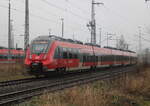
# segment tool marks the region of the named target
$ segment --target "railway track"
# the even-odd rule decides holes
[[[35,78],[28,78],[26,79],[14,80],[8,81],[0,82],[0,87],[4,87],[8,86],[21,84],[24,83],[32,82],[39,79]]]
[[[109,79],[113,78],[123,73],[127,73],[135,70],[135,66],[126,67],[122,68],[121,67],[112,69],[110,70],[112,71],[108,71],[106,70],[102,72],[97,71],[95,72],[88,72],[83,74],[83,73],[76,75],[65,75],[61,77],[54,79],[45,79],[40,81],[36,81],[30,82],[30,81],[26,83],[20,83],[16,85],[15,86],[14,88],[12,84],[11,87],[7,86],[8,87],[0,87],[0,105],[6,105],[6,104],[22,100],[35,96],[43,94],[44,91],[49,92],[53,92],[59,90],[63,90],[61,89],[72,87],[81,84],[83,84],[98,80],[102,80]]]
[[[20,84],[33,82],[38,81],[49,79],[49,78],[44,77],[41,77],[37,78],[29,78],[16,80],[13,80],[0,82],[0,88],[10,86],[19,85]],[[56,75],[58,75],[53,73],[53,76],[49,76],[52,78],[57,77]],[[72,74],[74,73],[69,73]]]

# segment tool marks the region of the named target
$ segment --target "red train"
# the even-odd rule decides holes
[[[24,55],[24,51],[21,49],[11,49],[10,52],[10,59],[9,56],[9,50],[7,48],[1,47],[0,48],[0,63],[14,63],[18,62],[23,61]]]
[[[118,66],[119,65],[127,65],[136,64],[137,60],[137,56],[135,52],[130,51],[120,50],[113,48],[108,47],[106,48],[101,48],[101,47],[97,45],[87,44],[83,44],[82,42],[78,41],[74,41],[70,39],[64,39],[59,37],[53,36],[40,36],[33,40],[27,52],[25,60],[25,63],[28,68],[30,68],[30,72],[33,74],[37,74],[38,73],[43,74],[44,72],[53,71],[60,71],[60,72],[85,69],[95,69],[98,67]]]

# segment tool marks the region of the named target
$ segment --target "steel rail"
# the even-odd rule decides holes
[[[0,88],[4,87],[17,85],[25,83],[36,82],[34,81],[39,81],[44,80],[49,78],[45,77],[40,77],[38,78],[29,78],[23,79],[13,80],[0,82]],[[51,74],[55,74],[54,75],[53,77],[52,75],[53,78],[56,77],[58,76],[55,76],[59,74],[55,73],[56,74],[53,73]],[[76,74],[74,73],[70,73],[72,72],[68,73],[69,74]],[[77,72],[76,73],[77,75]]]
[[[13,85],[17,85],[22,83],[26,83],[37,80],[37,78],[26,78],[26,79],[12,80],[8,81],[0,82],[0,87],[10,86]]]
[[[105,73],[93,72],[95,73],[88,73],[84,75],[80,75],[75,77],[67,78],[60,78],[58,81],[58,79],[55,81],[51,82],[51,81],[46,83],[48,84],[41,85],[37,85],[34,87],[22,90],[11,92],[10,93],[0,94],[0,105],[2,105],[7,104],[12,102],[21,100],[33,97],[34,96],[35,96],[39,95],[43,93],[43,90],[46,90],[47,92],[51,92],[59,90],[66,88],[68,88],[76,85],[83,84],[98,80],[104,80],[113,78],[123,73],[127,73],[132,71],[135,69],[132,67],[128,67],[123,69],[121,68],[122,69],[117,69],[114,71],[109,71]]]
[[[28,78],[15,80],[6,81],[0,82],[0,88],[10,86],[19,85],[20,84],[33,82],[47,79],[46,77],[41,77],[37,78]],[[54,73],[53,72],[53,74],[54,74]]]

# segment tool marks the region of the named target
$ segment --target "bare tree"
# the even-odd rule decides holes
[[[117,48],[119,49],[128,50],[128,46],[129,46],[126,42],[123,35],[122,34],[116,45]]]

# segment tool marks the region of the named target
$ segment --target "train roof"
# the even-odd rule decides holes
[[[123,51],[127,52],[136,53],[136,52],[129,50],[125,50],[112,47],[108,47],[106,46],[103,48],[107,48],[110,49]]]
[[[76,40],[68,39],[64,39],[64,38],[53,35],[49,35],[51,36],[41,36],[37,37],[34,41],[41,40],[54,40],[67,42],[72,43],[78,44],[82,44],[83,46],[83,42]]]
[[[6,47],[0,46],[0,49],[8,49]]]
[[[41,36],[37,37],[34,41],[41,40],[54,40],[66,42],[77,44],[85,45],[92,46],[96,47],[101,48],[101,45],[94,44],[90,43],[84,43],[80,41],[76,40],[68,39],[66,39],[58,36],[52,35],[48,36]],[[104,48],[115,50],[124,51],[125,52],[136,53],[136,52],[129,50],[125,50],[112,47],[107,47],[105,46]]]

